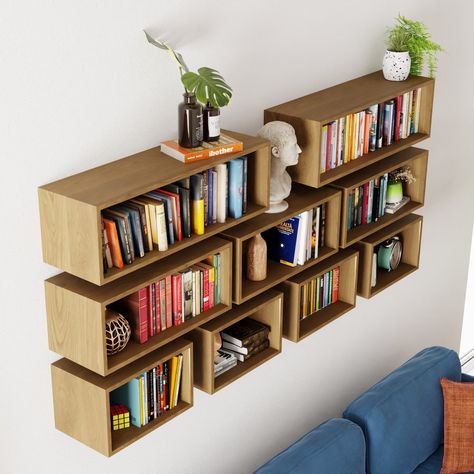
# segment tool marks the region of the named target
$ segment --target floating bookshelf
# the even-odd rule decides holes
[[[67,359],[61,359],[51,365],[55,421],[56,428],[106,456],[112,455],[189,409],[193,404],[193,362],[192,343],[178,338],[170,344],[148,354],[105,378]],[[112,432],[110,416],[110,392],[150,369],[178,354],[183,354],[183,365],[179,400],[177,406],[139,429],[135,426]]]
[[[97,285],[103,285],[180,251],[241,222],[251,219],[265,211],[269,204],[269,184],[270,156],[269,143],[262,139],[233,132],[226,133],[244,142],[244,151],[189,164],[185,164],[162,153],[159,146],[40,187],[38,191],[41,222],[43,261]],[[113,268],[103,273],[101,210],[213,167],[241,156],[248,156],[248,195],[247,212],[239,219],[228,218],[226,222],[207,225],[204,235],[193,235],[173,244],[165,251],[154,250],[121,269]]]
[[[419,268],[422,227],[423,217],[415,214],[410,214],[360,241],[354,246],[360,251],[360,261],[358,281],[358,294],[366,298],[370,298],[382,291]],[[396,235],[400,236],[403,247],[402,258],[398,268],[390,272],[377,267],[376,284],[373,288],[371,285],[372,277],[372,257],[374,253],[374,249],[381,243]]]
[[[434,87],[434,79],[418,76],[411,76],[405,81],[385,81],[381,70],[361,77],[265,110],[264,115],[265,123],[276,120],[280,120],[291,124],[295,128],[299,144],[303,151],[300,155],[298,165],[287,168],[294,181],[315,187],[323,186],[390,156],[429,137],[431,129],[431,123]],[[320,171],[320,152],[322,127],[326,124],[345,116],[365,109],[372,105],[386,101],[417,88],[422,88],[419,122],[419,132],[354,160],[325,172]]]
[[[108,284],[100,287],[66,273],[63,273],[46,280],[45,285],[49,345],[50,349],[87,368],[103,376],[111,374],[159,347],[166,344],[231,309],[232,303],[231,293],[232,271],[232,250],[230,242],[216,237],[212,237],[195,246],[187,248],[175,256],[162,260]],[[113,355],[107,356],[105,336],[105,315],[107,307],[130,294],[170,274],[179,272],[215,253],[221,254],[221,303],[209,310],[200,314],[189,320],[165,330],[149,338],[147,342],[141,344],[131,339],[123,350]]]
[[[314,266],[278,285],[277,289],[283,292],[284,296],[283,327],[283,336],[291,341],[298,342],[341,316],[355,307],[356,303],[358,264],[359,254],[356,250],[345,249]],[[301,287],[307,282],[335,268],[340,267],[339,282],[339,294],[338,301],[309,315],[303,319],[300,319],[301,303]]]
[[[208,393],[213,394],[280,353],[281,351],[283,294],[274,290],[269,290],[265,293],[257,296],[251,300],[238,306],[234,306],[232,310],[218,318],[196,329],[186,336],[193,341],[194,355],[194,371],[195,377],[194,382],[196,387]],[[214,346],[215,336],[228,327],[246,317],[250,317],[269,326],[271,330],[269,335],[270,345],[267,349],[255,355],[220,375],[214,378]]]
[[[234,250],[233,265],[234,276],[233,283],[233,297],[234,303],[240,304],[264,292],[270,288],[337,252],[339,244],[339,227],[341,199],[341,193],[336,190],[327,188],[321,189],[316,189],[294,183],[290,196],[286,199],[289,205],[286,211],[276,214],[265,214],[226,231],[222,236],[232,241]],[[251,281],[246,278],[246,256],[248,241],[254,236],[279,224],[289,218],[325,203],[327,204],[326,217],[326,229],[325,246],[319,249],[319,258],[308,260],[305,264],[291,267],[269,259],[267,265],[267,278],[262,281]]]
[[[340,247],[345,248],[355,243],[423,206],[425,197],[428,155],[428,151],[414,147],[411,147],[395,154],[379,162],[334,182],[331,186],[342,191],[341,231],[340,236]],[[413,184],[403,183],[404,195],[409,196],[411,200],[394,214],[386,214],[374,222],[357,226],[351,229],[347,229],[348,213],[348,196],[352,190],[370,180],[378,177],[386,173],[405,166],[410,167],[416,179]]]

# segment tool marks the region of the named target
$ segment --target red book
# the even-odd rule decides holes
[[[369,189],[369,184],[367,181],[363,186],[363,192],[362,213],[362,224],[366,224],[367,222],[368,209]]]
[[[203,270],[204,274],[204,304],[207,300],[208,304],[207,309],[212,309],[215,303],[214,302],[215,276],[216,272],[214,267],[204,262],[201,262],[196,265]],[[205,291],[207,286],[207,292]],[[212,273],[212,278],[210,277]]]
[[[149,304],[148,307],[148,333],[149,337],[151,337],[155,334],[154,329],[154,323],[155,301],[155,292],[153,288],[154,284],[152,282],[147,288],[147,295]]]
[[[165,278],[166,296],[166,327],[167,329],[172,327],[173,325],[172,301],[172,280],[171,275],[169,275]]]
[[[370,130],[370,129],[372,117],[372,113],[366,112],[365,120],[364,141],[363,153],[364,155],[369,153]]]
[[[172,276],[172,301],[173,321],[173,325],[176,326],[182,324],[183,320],[182,305],[183,305],[182,286],[182,274],[176,274]]]
[[[145,343],[148,339],[148,289],[145,287],[118,301],[116,305],[119,312],[124,315],[131,325],[133,339],[140,343]]]
[[[398,141],[400,138],[400,126],[401,116],[402,102],[403,96],[398,96],[397,98],[396,96],[395,126],[394,137],[395,141]]]
[[[330,124],[327,124],[327,133],[326,154],[326,171],[330,170],[331,168],[330,164],[331,156],[331,145],[332,127],[332,123],[328,123]]]
[[[161,297],[160,292],[160,282],[153,283],[154,287],[155,285],[155,320],[154,333],[157,334],[161,331],[160,314],[160,310],[161,306],[160,301]]]
[[[159,285],[160,310],[160,330],[162,331],[166,329],[167,328],[166,315],[167,310],[166,291],[166,279],[162,279],[156,284]],[[158,314],[157,317],[158,319]]]
[[[333,270],[333,277],[332,298],[332,303],[334,303],[338,301],[339,280],[339,277],[340,267],[335,267]]]

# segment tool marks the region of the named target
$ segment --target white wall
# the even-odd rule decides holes
[[[460,349],[459,354],[464,355],[474,350],[474,233],[473,231],[471,245],[467,283],[463,322],[462,328]]]
[[[350,400],[421,348],[435,344],[459,348],[472,218],[472,135],[473,125],[472,2],[459,0],[337,1],[182,1],[3,0],[0,18],[0,119],[2,231],[1,342],[2,385],[0,427],[0,471],[7,473],[40,473],[101,472],[244,473],[252,470],[324,419],[338,415]],[[357,299],[357,309],[297,345],[285,341],[281,355],[212,397],[196,390],[194,408],[113,458],[105,458],[54,429],[49,364],[58,357],[48,351],[42,280],[58,271],[42,263],[36,186],[153,146],[175,134],[176,106],[181,94],[176,69],[167,56],[147,44],[141,29],[146,28],[175,44],[192,68],[207,64],[220,70],[236,91],[232,105],[222,113],[225,127],[253,134],[261,126],[264,108],[379,69],[382,60],[384,30],[399,12],[424,21],[447,52],[440,57],[431,139],[421,145],[431,149],[422,244],[422,269],[372,300]]]

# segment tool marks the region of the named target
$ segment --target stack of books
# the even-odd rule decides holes
[[[312,314],[338,301],[339,287],[339,281],[340,267],[336,267],[331,270],[319,276],[308,281],[301,286],[300,303],[300,319],[303,319]]]
[[[421,95],[421,87],[379,104],[375,104],[364,110],[346,116],[326,124],[322,128],[320,172],[325,172],[347,163],[371,152],[418,132]]]
[[[219,304],[221,300],[221,254],[215,254],[183,271],[168,276],[141,289],[114,303],[111,307],[123,315],[130,323],[132,330],[132,336],[135,341],[141,343],[147,342],[148,338],[174,326],[180,325]]]
[[[222,345],[222,350],[235,356],[239,362],[243,362],[268,348],[270,344],[268,337],[270,332],[270,327],[251,318],[246,318],[221,331]]]
[[[178,404],[181,381],[183,362],[183,355],[181,354],[173,357],[169,360],[143,373],[126,384],[116,389],[110,393],[110,404],[122,404],[129,409],[131,416],[131,423],[135,426],[139,428],[145,425],[167,411],[171,410]]]
[[[217,355],[214,359],[214,376],[216,377],[236,366],[238,361],[236,356],[232,352],[225,350],[221,348],[217,351]]]
[[[237,219],[247,212],[247,157],[241,157],[163,187],[106,209],[102,211],[102,228],[104,263],[104,272],[113,267],[121,268],[137,259],[154,250],[165,251],[176,242],[189,238],[194,234],[199,235],[204,234],[206,226],[218,223],[225,223],[229,217]]]
[[[324,247],[325,243],[326,211],[326,203],[316,208],[311,209],[289,219],[262,234],[267,243],[268,253],[269,257],[285,265],[291,266],[304,265],[307,261],[318,257],[320,248]]]

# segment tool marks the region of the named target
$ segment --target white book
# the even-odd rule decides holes
[[[217,174],[216,170],[212,170],[212,174],[213,178],[212,183],[213,183],[213,187],[212,191],[213,191],[212,212],[212,223],[216,223],[217,221],[217,204],[218,200],[217,195]]]
[[[299,215],[300,221],[298,228],[297,242],[296,247],[296,256],[297,254],[296,263],[299,265],[303,265],[306,260],[306,244],[307,234],[308,220],[308,216],[307,212],[304,212]]]
[[[336,166],[337,155],[338,133],[338,121],[334,121],[332,122],[331,133],[331,145],[330,149],[331,153],[330,160],[330,165],[331,169],[335,168]]]
[[[358,152],[359,156],[363,156],[364,146],[365,127],[366,113],[365,111],[361,111],[360,113],[359,111],[359,133]]]
[[[194,271],[192,273],[192,317],[195,317],[197,313],[196,312],[196,275]]]
[[[328,128],[325,124],[322,128],[321,142],[320,159],[320,172],[325,172],[326,170],[326,157],[328,133]]]
[[[358,151],[359,145],[358,147],[359,139],[359,132],[360,134],[359,127],[359,114],[357,113],[353,115],[354,120],[353,137],[353,145],[354,143],[353,151],[353,155],[352,159],[357,159],[359,155],[358,156]]]
[[[401,133],[401,138],[403,139],[407,138],[408,109],[409,105],[409,93],[404,93],[402,99],[402,110],[400,127]]]
[[[217,176],[217,223],[225,223],[227,215],[227,165],[224,163],[216,166]]]
[[[371,286],[372,288],[376,286],[377,280],[377,253],[374,252],[373,254],[372,263],[371,282]]]
[[[157,238],[158,250],[163,251],[167,250],[168,248],[167,228],[164,208],[164,204],[162,202],[161,205],[155,205],[154,207],[156,214],[155,219],[156,217],[156,224]]]
[[[414,132],[418,134],[419,124],[420,109],[421,99],[421,95],[422,89],[418,87],[416,97],[416,111],[414,127]]]
[[[315,229],[315,243],[314,254],[314,258],[318,258],[319,244],[319,240],[320,212],[320,207],[319,205],[316,209]]]
[[[222,342],[222,348],[226,349],[233,352],[245,355],[249,354],[248,353],[248,347],[238,346],[228,341],[224,340]]]
[[[339,118],[338,137],[337,157],[337,161],[336,166],[341,166],[344,162],[344,150],[345,128],[345,117]]]
[[[306,249],[306,256],[305,261],[307,261],[312,258],[311,257],[312,245],[312,229],[313,213],[314,211],[315,210],[311,209],[305,212],[308,214],[306,229],[307,228]]]

